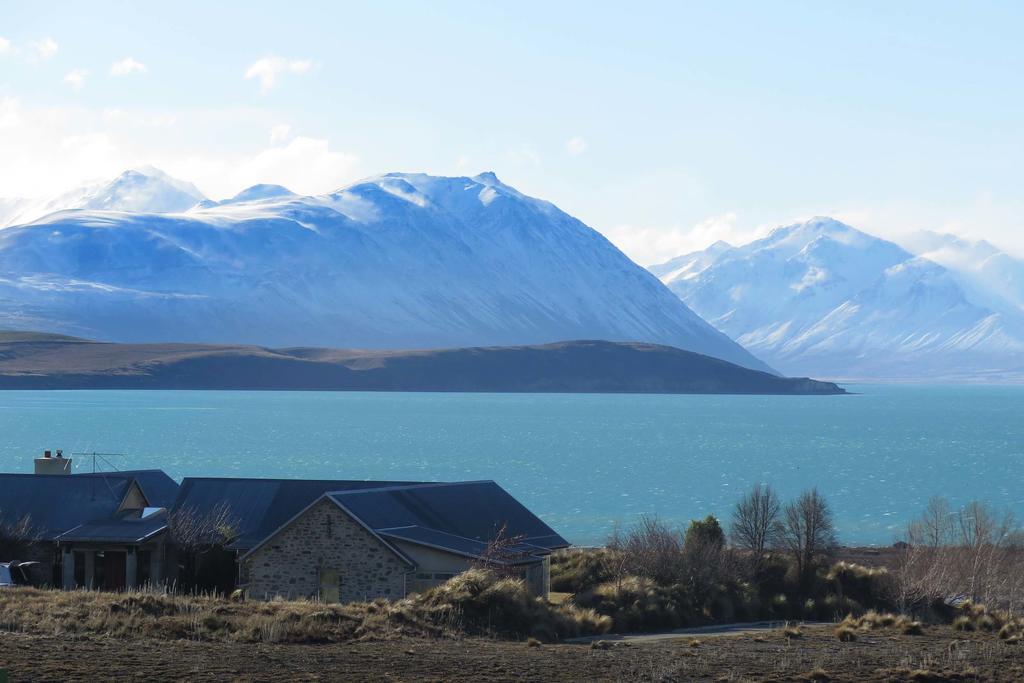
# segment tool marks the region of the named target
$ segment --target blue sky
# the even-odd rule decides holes
[[[1024,252],[1024,82],[1024,3],[710,3],[230,3],[0,3],[0,196],[43,194],[148,162],[195,183],[212,197],[226,196],[256,182],[279,182],[301,192],[323,192],[364,176],[395,170],[471,175],[488,169],[527,193],[549,199],[601,231],[642,264],[660,260],[718,239],[742,240],[779,224],[819,214],[833,215],[887,237],[922,228],[954,231]]]

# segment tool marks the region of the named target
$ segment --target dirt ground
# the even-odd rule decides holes
[[[7,669],[11,681],[121,680],[456,681],[836,681],[963,680],[1024,681],[1024,645],[1004,643],[991,634],[960,634],[947,627],[932,627],[923,636],[904,636],[883,630],[862,634],[856,642],[840,643],[829,628],[808,628],[801,639],[789,641],[780,632],[708,637],[693,645],[690,638],[614,646],[607,648],[565,644],[530,647],[526,643],[483,640],[408,640],[322,645],[262,645],[102,638],[64,639],[0,632],[0,669]]]

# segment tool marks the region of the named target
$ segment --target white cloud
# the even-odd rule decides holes
[[[0,37],[0,55],[9,53],[13,52],[13,48],[11,42],[7,39],[3,37]]]
[[[251,64],[245,72],[245,79],[259,79],[261,91],[265,93],[277,85],[281,77],[286,74],[304,74],[312,68],[313,62],[307,59],[290,59],[274,56],[268,56],[259,59]]]
[[[303,194],[318,194],[336,189],[365,175],[355,155],[334,149],[327,139],[299,135],[261,149],[219,149],[200,144],[186,149],[152,132],[152,127],[171,125],[179,120],[177,112],[151,112],[128,109],[93,109],[81,107],[41,107],[28,105],[15,98],[0,96],[0,143],[5,163],[0,164],[0,195],[7,197],[30,197],[49,196],[91,180],[111,178],[126,169],[150,164],[194,183],[211,197],[229,197],[246,187],[262,182],[277,183]],[[174,134],[174,140],[188,139],[187,127],[196,120],[236,121],[242,113],[216,111],[192,113],[181,121],[186,131]]]
[[[20,124],[22,120],[21,111],[21,105],[19,101],[13,98],[8,97],[6,98],[0,98],[0,129],[8,128],[12,128]]]
[[[63,79],[74,91],[80,91],[84,86],[89,72],[84,69],[74,69],[66,74]]]
[[[59,48],[58,43],[51,38],[47,37],[40,40],[31,42],[29,47],[33,60],[45,60],[49,59],[55,55]]]
[[[745,243],[762,236],[771,228],[767,225],[748,228],[737,226],[738,216],[733,211],[721,215],[710,217],[690,227],[675,226],[663,227],[645,227],[630,225],[622,225],[600,231],[630,258],[640,265],[647,266],[663,262],[680,255],[705,248],[715,242],[721,240],[736,245]]]
[[[461,170],[469,167],[471,163],[470,157],[466,155],[460,155],[457,159],[456,163],[456,167]]]
[[[565,142],[565,148],[568,153],[574,156],[582,155],[587,149],[588,145],[585,139],[579,136],[574,136]]]
[[[290,125],[282,123],[274,126],[270,132],[270,143],[274,145],[282,143],[286,141],[291,137],[292,129]]]
[[[540,166],[542,162],[540,155],[535,149],[529,146],[522,146],[509,150],[508,157],[513,163],[521,165]]]
[[[110,68],[110,74],[114,76],[121,76],[133,74],[141,74],[147,72],[147,67],[142,63],[136,60],[132,57],[128,57],[113,63]]]
[[[356,179],[358,160],[353,154],[331,151],[328,140],[299,136],[284,145],[270,147],[243,161],[232,174],[240,189],[257,183],[268,182],[283,184],[298,192],[313,193],[328,192]]]
[[[150,158],[146,161],[180,178],[190,180],[212,197],[229,197],[246,188],[259,183],[281,184],[300,194],[320,194],[335,190],[361,177],[358,158],[351,154],[332,150],[327,139],[298,136],[286,144],[273,146],[249,155]]]

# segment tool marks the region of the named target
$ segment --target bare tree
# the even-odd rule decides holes
[[[786,506],[784,514],[783,540],[793,557],[798,578],[803,584],[811,577],[817,557],[831,554],[837,543],[831,508],[815,487],[801,494],[797,500]]]
[[[757,484],[738,501],[734,510],[730,534],[733,545],[738,548],[749,552],[755,573],[760,567],[766,551],[777,545],[781,532],[779,518],[781,510],[781,503],[774,489],[769,485]]]

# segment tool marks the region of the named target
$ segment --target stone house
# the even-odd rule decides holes
[[[436,585],[484,560],[523,577],[537,595],[547,596],[550,586],[548,557],[553,550],[568,546],[567,542],[493,481],[474,482],[400,484],[326,492],[245,553],[240,561],[248,595],[253,598],[302,597],[345,602],[380,597],[395,598]]]

